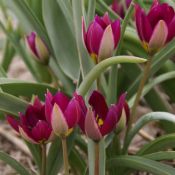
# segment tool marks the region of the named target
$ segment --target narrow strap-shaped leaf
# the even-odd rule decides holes
[[[56,58],[57,62],[64,73],[72,79],[77,80],[80,68],[78,58],[78,53],[77,53],[75,37],[74,37],[66,19],[66,18],[61,8],[60,9],[60,4],[55,0],[43,0],[43,16],[45,25],[52,45]],[[55,19],[56,16],[56,21]]]
[[[1,160],[12,167],[15,171],[21,175],[30,175],[30,173],[25,169],[27,168],[25,168],[18,162],[13,158],[11,157],[7,154],[1,151],[0,152],[0,160]]]
[[[137,155],[142,155],[152,153],[156,151],[160,151],[165,149],[168,148],[175,148],[175,134],[167,134],[169,135],[165,135],[158,138],[150,142],[144,146],[138,151]]]
[[[138,132],[141,128],[150,122],[155,121],[161,121],[159,120],[169,121],[175,123],[175,115],[165,112],[152,112],[150,113],[149,113],[141,117],[136,123],[130,131],[127,138],[126,137],[126,142],[125,140],[123,151],[126,152],[129,145],[133,138]]]
[[[151,160],[143,157],[135,156],[118,156],[115,158],[113,158],[107,161],[107,165],[108,169],[109,169],[114,166],[119,167],[124,167],[129,168],[135,170],[145,171],[151,173],[155,175],[174,175],[175,173],[175,169],[170,166],[166,165],[162,163]]]
[[[175,71],[170,71],[172,72],[168,72],[160,75],[155,78],[154,77],[154,81],[151,81],[145,86],[141,97],[145,96],[152,88],[161,83],[170,79],[171,79],[175,78]],[[129,101],[130,106],[132,106],[133,103],[135,98],[135,94]]]
[[[147,158],[158,161],[167,160],[174,160],[175,158],[175,151],[159,151],[161,152],[157,152],[149,154],[144,155],[145,158]]]
[[[83,45],[82,38],[82,33],[81,29],[82,23],[82,14],[83,2],[82,0],[78,0],[74,1],[74,0],[72,2],[73,16],[74,30],[75,32],[77,49],[79,58],[80,65],[80,69],[82,74],[83,80],[85,76],[88,73],[92,67],[92,64],[91,59]]]
[[[18,112],[24,112],[28,104],[28,103],[14,96],[7,93],[1,92],[0,93],[0,111],[3,112],[12,114],[16,116],[18,115]]]
[[[0,86],[4,92],[17,96],[21,96],[32,97],[32,95],[37,95],[42,99],[44,99],[44,94],[46,93],[47,89],[53,93],[54,93],[58,90],[52,87],[47,84],[29,82],[21,80],[5,78],[0,78]]]

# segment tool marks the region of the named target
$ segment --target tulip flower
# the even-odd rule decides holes
[[[156,52],[165,45],[165,44],[173,39],[175,35],[175,29],[174,31],[175,25],[175,13],[173,8],[166,3],[164,3],[160,4],[158,0],[154,0],[152,6],[147,14],[145,12],[138,4],[135,6],[136,12],[135,17],[136,15],[136,25],[138,33],[139,36],[146,51],[150,53],[154,53]]]
[[[80,107],[78,98],[80,96],[75,93],[73,98],[71,100],[61,92],[57,92],[54,96],[48,91],[46,95],[45,106],[46,104],[46,114],[47,118],[50,122],[54,132],[56,135],[65,137],[65,136],[69,135],[73,128],[77,123],[79,121],[80,115]]]
[[[118,0],[114,0],[111,6],[112,10],[115,11],[119,16],[120,14],[120,17],[124,18],[125,14],[125,9],[129,8],[129,6],[131,2],[131,0],[126,0],[123,2],[122,2]]]
[[[8,123],[22,136],[25,140],[34,144],[44,144],[50,141],[54,138],[54,136],[50,123],[47,121],[45,113],[45,105],[42,104],[38,98],[39,97],[35,97],[34,102],[34,103],[29,105],[26,110],[25,114],[21,113],[19,113],[19,119],[15,119],[14,116],[8,115],[7,118]]]
[[[81,101],[82,111],[82,116],[79,121],[79,125],[83,132],[90,138],[97,142],[101,140],[103,136],[104,136],[112,131],[117,127],[120,122],[122,118],[125,118],[126,122],[127,123],[129,116],[129,109],[125,99],[126,94],[121,95],[117,104],[114,104],[109,107],[107,105],[104,97],[97,91],[93,91],[93,92],[89,99],[89,103],[91,107],[90,106],[87,110],[85,106]]]
[[[43,63],[44,64],[48,64],[49,58],[49,52],[47,47],[43,40],[34,32],[31,32],[30,35],[29,34],[26,38],[26,44],[28,48],[32,54],[35,59],[39,62]]]
[[[95,62],[96,63],[97,63],[103,59],[107,58],[111,56],[112,56],[114,49],[116,48],[120,38],[120,21],[118,20],[112,21],[109,17],[108,13],[104,13],[106,14],[102,17],[99,17],[97,14],[94,19],[90,24],[88,28],[87,32],[86,32],[84,20],[82,20],[82,26],[83,42],[89,53]]]

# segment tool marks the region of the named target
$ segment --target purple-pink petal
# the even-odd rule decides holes
[[[80,117],[80,111],[81,113],[80,108],[80,106],[78,102],[74,97],[69,103],[64,113],[65,118],[66,118],[67,123],[69,127],[70,128],[74,127],[78,122]]]
[[[87,33],[87,45],[88,51],[92,54],[97,54],[98,56],[98,52],[99,50],[100,44],[104,30],[103,29],[95,20],[89,27]]]
[[[115,46],[114,45],[115,49],[120,39],[120,31],[121,33],[120,28],[120,21],[119,20],[115,20],[111,25],[113,33],[114,40]]]
[[[69,98],[62,93],[61,92],[57,92],[53,97],[52,104],[53,106],[55,102],[58,106],[59,104],[59,106],[63,112],[64,112],[67,107],[68,104],[70,100],[69,99]]]
[[[38,54],[36,50],[35,41],[36,33],[35,32],[31,32],[31,34],[27,36],[27,43],[30,48],[34,54],[38,57]]]
[[[19,131],[19,121],[13,118],[15,117],[8,115],[7,118],[8,123],[12,126],[12,128],[16,130],[18,133]]]
[[[116,126],[118,119],[119,121],[118,117],[119,119],[119,114],[115,105],[112,105],[109,109],[109,111],[108,111],[106,119],[105,118],[104,123],[100,129],[100,131],[102,135],[103,136],[111,132]]]
[[[93,113],[92,109],[88,109],[85,119],[85,132],[87,136],[95,141],[99,141],[102,137],[102,136],[99,129],[98,125],[96,121],[94,111]]]
[[[174,38],[175,34],[175,14],[171,22],[168,27],[168,35],[167,42],[172,40]]]
[[[47,141],[50,136],[52,130],[48,124],[47,122],[39,120],[35,127],[33,128],[31,132],[32,136],[32,138],[38,142],[43,141]]]
[[[108,111],[108,107],[105,100],[104,96],[98,91],[93,91],[93,92],[90,97],[89,99],[89,103],[92,107],[96,114],[97,115],[104,120],[106,117]]]

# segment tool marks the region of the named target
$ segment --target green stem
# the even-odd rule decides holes
[[[114,56],[115,55],[120,55],[121,51],[124,38],[124,36],[126,29],[128,23],[131,16],[132,12],[134,8],[134,4],[135,0],[133,0],[131,3],[131,4],[128,9],[126,14],[122,22],[121,33],[120,39],[118,45],[117,50],[116,48]],[[112,92],[111,91],[111,89],[114,89],[114,91],[112,91],[116,93],[113,93],[115,94],[109,93],[109,98],[111,103],[114,103],[116,101],[117,93],[117,78],[116,76],[118,71],[118,67],[115,65],[113,66],[112,66],[110,74],[110,80],[111,80],[113,81],[109,81],[109,89],[110,87],[109,92]],[[116,78],[113,77],[115,76]]]
[[[137,92],[135,100],[133,105],[131,114],[130,119],[128,125],[127,132],[126,130],[126,135],[125,139],[126,139],[131,128],[136,116],[136,110],[140,100],[142,93],[143,90],[146,82],[149,76],[151,65],[152,61],[152,57],[149,59],[148,60],[145,67],[144,66],[143,76],[140,82]],[[123,151],[126,152],[126,150]],[[124,148],[125,150],[125,145]]]
[[[40,175],[46,175],[46,144],[42,143],[44,144],[41,144],[42,154],[42,160],[41,173]]]
[[[64,164],[64,175],[69,175],[69,166],[68,157],[67,148],[66,137],[62,137],[61,139],[62,143],[63,154]]]
[[[94,175],[99,175],[99,144],[97,141],[95,144],[95,162]]]
[[[106,70],[106,68],[112,65],[120,63],[142,63],[146,61],[147,60],[138,57],[130,56],[115,56],[117,57],[112,57],[104,60],[102,61],[91,69],[91,70],[87,75],[79,87],[78,91],[79,93],[80,94],[84,96],[86,94],[90,87],[93,83],[99,76],[100,74]]]

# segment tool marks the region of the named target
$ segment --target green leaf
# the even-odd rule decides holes
[[[76,44],[75,39],[64,15],[64,14],[61,9],[59,3],[56,2],[58,1],[52,0],[43,0],[43,16],[45,25],[49,36],[51,41],[51,43],[55,53],[57,62],[60,66],[63,72],[68,76],[74,80],[77,80],[79,72],[79,67],[78,56],[76,48]]]
[[[30,174],[26,168],[25,168],[18,162],[13,158],[9,156],[9,155],[1,151],[0,152],[0,160],[1,160],[12,167],[15,171],[21,175],[30,175]]]
[[[20,80],[14,79],[4,78],[0,78],[0,86],[4,92],[17,96],[21,96],[32,97],[32,95],[38,95],[42,100],[44,99],[44,95],[47,91],[47,89],[53,93],[56,93],[57,91],[58,90],[52,87],[47,84],[41,83],[35,83],[27,81]]]
[[[42,163],[41,158],[41,149],[40,145],[30,143],[26,141],[25,142],[25,143],[30,151],[35,162],[39,169],[41,168],[41,161]]]
[[[0,111],[2,112],[9,113],[13,115],[18,116],[18,112],[24,112],[28,104],[28,103],[16,97],[6,93],[2,92],[0,92]]]
[[[141,97],[145,96],[152,88],[161,83],[170,79],[171,79],[175,78],[175,71],[170,71],[172,72],[168,72],[158,76],[155,78],[154,77],[154,81],[151,81],[145,86],[143,91]],[[129,101],[130,106],[132,106],[133,103],[136,95],[134,95]]]
[[[78,90],[80,94],[84,96],[98,76],[106,70],[106,68],[112,65],[120,63],[142,63],[146,61],[145,59],[137,57],[131,56],[117,56],[108,58],[107,59],[102,61],[91,69],[91,70],[87,75],[84,80],[81,84]]]
[[[118,156],[115,158],[113,158],[107,161],[107,166],[109,169],[115,166],[116,167],[124,167],[129,168],[135,170],[145,171],[151,173],[155,175],[174,175],[175,173],[175,169],[170,166],[166,165],[162,163],[151,160],[143,157],[135,156]]]
[[[139,131],[141,128],[150,122],[155,121],[159,121],[161,120],[165,121],[169,121],[173,123],[175,123],[175,115],[165,112],[153,112],[149,113],[143,116],[138,120],[134,126],[130,131],[128,134],[128,135],[124,144],[123,151],[124,152],[126,152],[129,145],[134,137]]]
[[[157,152],[149,154],[144,155],[144,157],[150,159],[158,161],[167,160],[174,160],[175,158],[175,151],[159,151],[161,152]]]
[[[141,155],[153,153],[154,152],[163,150],[167,148],[174,148],[175,146],[175,134],[167,134],[169,135],[165,135],[158,138],[150,142],[144,146],[138,151],[137,155]]]
[[[72,169],[74,170],[74,174],[78,175],[82,175],[83,171],[84,173],[86,169],[86,164],[84,159],[83,156],[79,153],[80,152],[75,149],[77,148],[73,148],[71,152],[70,151],[69,162],[71,166],[71,170]]]
[[[95,15],[95,12],[96,0],[90,0],[89,2],[88,0],[88,5],[87,18],[87,23],[89,26],[90,23],[93,19]]]
[[[78,0],[76,1],[72,0],[73,17],[74,27],[76,36],[76,40],[78,55],[80,64],[80,68],[82,75],[83,78],[89,72],[92,67],[92,64],[91,59],[86,50],[84,47],[82,40],[82,33],[81,29],[82,23],[82,12],[83,2],[82,0]],[[95,0],[91,0],[93,1]]]

